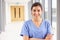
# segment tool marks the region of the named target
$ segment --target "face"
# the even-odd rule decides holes
[[[32,8],[31,12],[33,17],[36,18],[41,17],[42,11],[42,10],[40,6],[36,6]]]

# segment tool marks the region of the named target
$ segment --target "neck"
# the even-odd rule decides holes
[[[38,22],[39,22],[43,19],[41,18],[33,18],[33,21]]]

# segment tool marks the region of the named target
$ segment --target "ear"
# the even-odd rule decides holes
[[[42,13],[44,10],[45,9],[42,9]]]
[[[44,10],[42,8],[41,12],[43,15]]]

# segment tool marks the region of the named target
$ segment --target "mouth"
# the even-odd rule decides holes
[[[39,16],[41,15],[39,14],[34,14],[34,16],[38,17]]]

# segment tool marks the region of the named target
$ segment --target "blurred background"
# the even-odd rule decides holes
[[[42,4],[43,8],[44,12],[43,10],[43,16],[42,14],[43,19],[47,19],[51,22],[52,28],[53,29],[52,32],[54,35],[53,36],[53,40],[57,40],[58,39],[59,40],[58,36],[59,38],[59,27],[60,29],[59,25],[60,27],[59,23],[60,25],[59,18],[60,17],[59,14],[60,13],[59,10],[60,10],[59,7],[60,7],[59,4],[60,1],[58,0],[0,0],[0,40],[23,40],[21,36],[20,35],[21,29],[24,22],[25,21],[29,20],[30,18],[31,20],[31,5],[35,2],[40,2]],[[58,24],[58,25],[57,26],[57,24]],[[57,33],[57,31],[58,31],[58,32]]]

